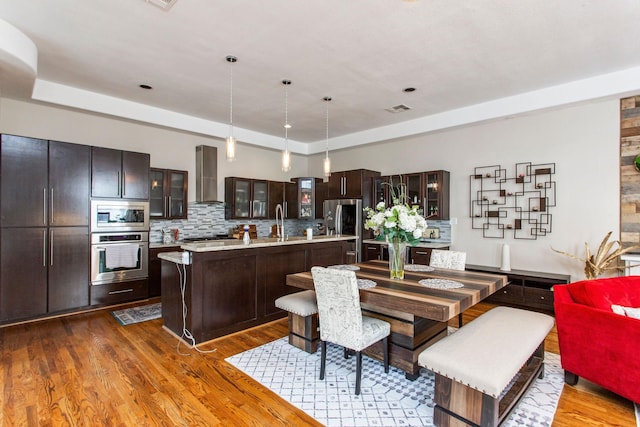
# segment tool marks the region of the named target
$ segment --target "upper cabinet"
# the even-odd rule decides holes
[[[2,172],[1,189],[2,198],[0,223],[3,227],[26,226],[89,226],[89,188],[90,152],[88,146],[9,135],[1,135]]]
[[[225,218],[228,219],[259,219],[267,218],[268,212],[268,181],[233,177],[227,177],[225,180]]]
[[[113,198],[136,199],[149,200],[149,185],[150,155],[146,153],[140,153],[97,147],[92,147],[92,171],[91,196],[98,198]]]
[[[450,174],[448,171],[441,170],[437,171],[424,172],[424,186],[426,190],[424,213],[424,217],[434,220],[450,220]]]
[[[374,179],[373,190],[375,200],[374,204],[382,201],[388,206],[393,203],[393,194],[399,195],[401,190],[399,185],[403,185],[407,196],[407,202],[411,205],[419,205],[422,210],[425,217],[434,220],[446,220],[450,219],[449,203],[450,181],[450,175],[449,171],[440,170],[436,171],[431,171],[380,177]]]
[[[305,177],[303,178],[296,178],[295,193],[295,200],[297,203],[297,217],[303,219],[315,219],[317,214],[316,210],[318,205],[316,193],[317,187],[318,184],[322,183],[322,179],[311,177]],[[320,213],[322,213],[322,202],[320,202]]]
[[[369,199],[370,195],[370,190],[372,186],[372,179],[381,176],[379,172],[362,169],[338,172],[333,172],[329,178],[328,191],[328,199],[345,198],[365,198]],[[368,206],[368,204],[365,205],[363,200],[363,205]]]
[[[298,218],[297,193],[297,184],[292,182],[268,181],[268,203],[267,218],[275,218],[275,213],[277,205],[280,204],[283,210],[283,218]]]
[[[386,182],[391,185],[384,185],[385,204],[393,204],[393,197],[398,197],[402,190],[404,190],[407,198],[407,202],[411,205],[418,205],[422,207],[424,205],[425,199],[424,173],[412,173],[408,174],[393,175],[386,177]],[[404,189],[399,186],[404,186]]]
[[[150,218],[155,219],[187,219],[187,214],[188,176],[188,171],[169,170],[165,169],[151,168],[149,182]]]

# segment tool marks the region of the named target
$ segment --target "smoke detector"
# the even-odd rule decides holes
[[[386,109],[385,110],[391,113],[399,113],[410,110],[412,108],[404,104],[400,104]]]
[[[166,11],[167,11],[175,4],[177,0],[145,0],[146,2],[154,5]]]

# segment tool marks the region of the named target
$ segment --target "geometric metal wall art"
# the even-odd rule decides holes
[[[552,220],[550,209],[556,206],[556,182],[552,179],[555,174],[555,163],[535,164],[528,162],[515,164],[515,175],[508,176],[507,171],[499,165],[476,167],[470,178],[470,215],[473,229],[482,229],[484,238],[505,238],[505,231],[513,233],[513,238],[534,240],[551,232]]]

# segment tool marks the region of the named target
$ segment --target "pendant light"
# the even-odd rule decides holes
[[[288,172],[291,168],[291,164],[290,153],[288,149],[288,131],[291,127],[288,121],[288,86],[292,84],[290,80],[282,80],[282,83],[285,87],[285,121],[284,125],[285,131],[285,147],[282,153],[282,172]]]
[[[323,167],[324,176],[328,178],[331,174],[331,164],[330,159],[328,154],[329,150],[329,102],[333,99],[327,96],[322,99],[326,102],[326,140],[325,157]]]
[[[228,162],[232,162],[236,160],[236,140],[233,134],[233,64],[238,61],[236,57],[231,55],[226,57],[226,61],[230,63],[230,107],[229,134],[226,139],[226,158]]]

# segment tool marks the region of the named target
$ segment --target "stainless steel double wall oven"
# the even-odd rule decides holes
[[[145,201],[101,200],[91,200],[91,285],[103,285],[147,278],[148,274],[149,208],[149,203]]]

